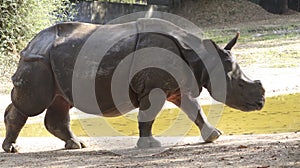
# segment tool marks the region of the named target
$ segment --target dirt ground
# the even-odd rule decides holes
[[[215,0],[203,0],[199,1],[191,0],[185,0],[182,8],[172,10],[172,13],[183,17],[191,21],[202,28],[208,27],[213,29],[218,28],[222,28],[231,27],[234,25],[239,25],[239,27],[245,25],[250,26],[252,25],[258,27],[262,25],[269,24],[267,25],[274,24],[286,23],[287,18],[290,21],[298,18],[300,13],[290,10],[284,15],[271,14],[262,8],[258,5],[251,2],[247,0],[221,0],[223,1]]]
[[[98,138],[80,138],[88,143],[88,148],[77,150],[62,150],[64,143],[55,138],[19,138],[19,144],[21,147],[21,153],[14,154],[0,153],[0,163],[1,167],[210,167],[255,167],[259,168],[278,167],[300,167],[300,133],[282,133],[284,134],[259,135],[223,136],[214,143],[204,144],[199,142],[199,137],[194,137],[186,138],[176,145],[154,150],[139,150],[134,147],[137,137]],[[163,138],[164,142],[169,141]]]

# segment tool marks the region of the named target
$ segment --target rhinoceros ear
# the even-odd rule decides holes
[[[233,48],[237,41],[240,35],[240,32],[237,32],[236,36],[226,45],[224,49],[227,50],[231,50]]]

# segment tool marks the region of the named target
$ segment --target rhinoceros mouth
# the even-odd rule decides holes
[[[247,112],[248,112],[256,110],[261,110],[263,107],[265,102],[265,98],[264,97],[259,100],[252,103],[247,103],[240,108],[240,110]]]

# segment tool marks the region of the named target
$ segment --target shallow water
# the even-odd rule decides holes
[[[267,98],[265,107],[261,111],[249,112],[247,113],[227,107],[224,108],[220,121],[216,125],[216,127],[224,132],[224,134],[253,134],[270,133],[293,132],[300,131],[300,93],[285,95]],[[93,118],[77,119],[71,121],[71,128],[77,136],[119,136],[123,135],[134,136],[138,135],[138,127],[136,119],[138,113],[130,113],[124,116],[113,118],[105,118],[101,117]],[[156,136],[180,136],[184,135],[191,136],[195,136],[199,135],[199,129],[187,118],[185,114],[178,109],[166,109],[159,113],[159,115],[154,123],[153,132]],[[21,132],[19,136],[51,136],[44,127],[42,123],[36,124],[27,124]],[[0,128],[0,135],[4,137],[4,128]],[[202,106],[205,111],[209,111],[210,106]]]

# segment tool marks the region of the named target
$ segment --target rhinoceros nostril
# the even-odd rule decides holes
[[[260,107],[264,106],[265,100],[263,97],[261,100],[256,102],[256,105]]]
[[[257,104],[259,107],[263,106],[263,103],[262,102],[258,102]]]

